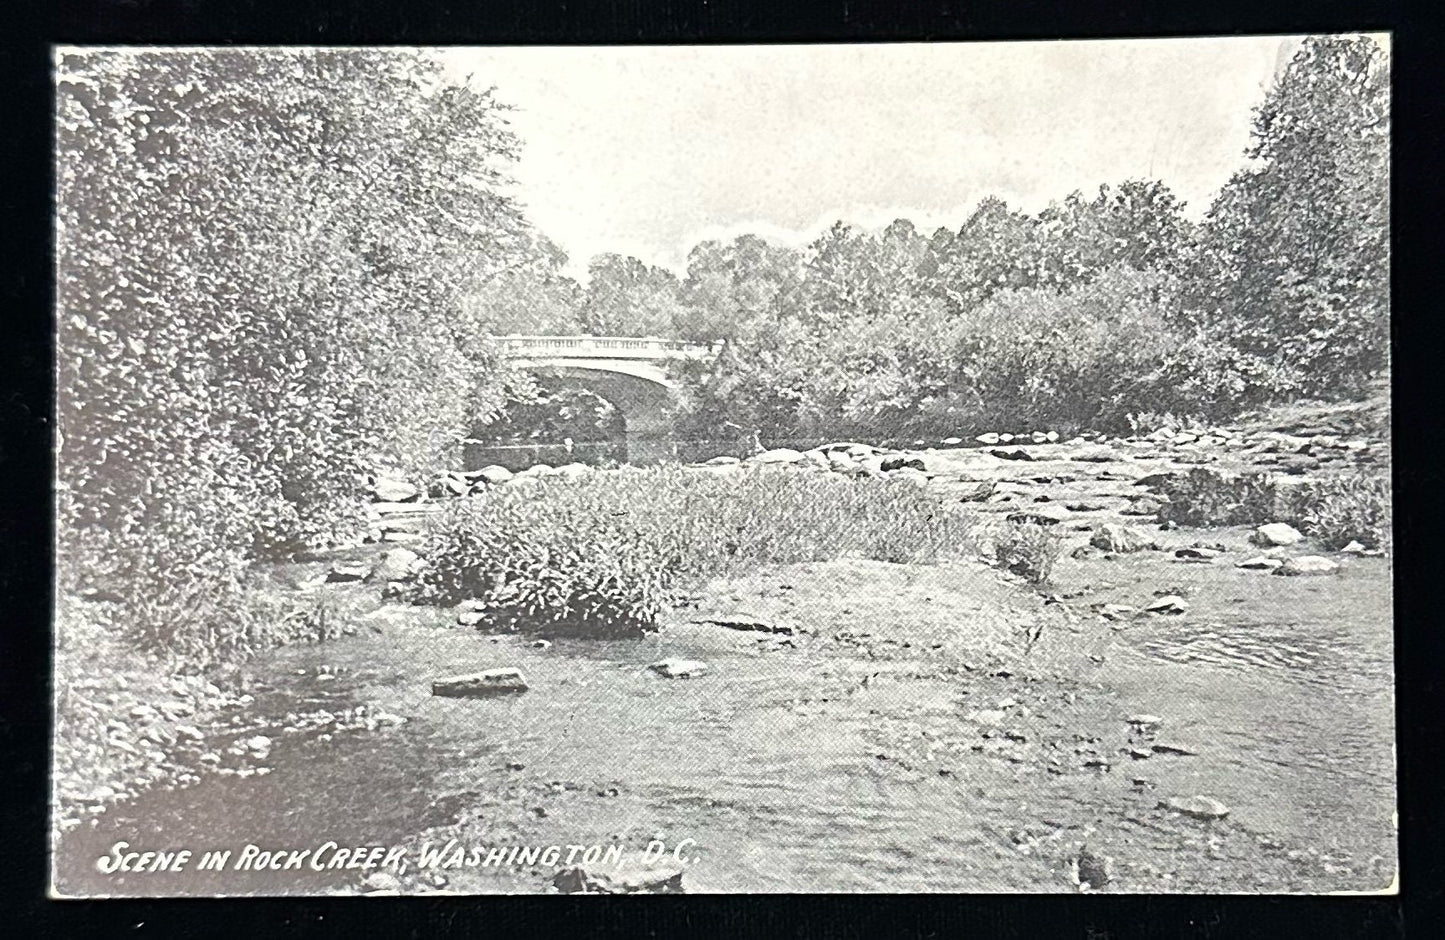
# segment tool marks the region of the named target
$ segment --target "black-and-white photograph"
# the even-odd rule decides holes
[[[51,895],[59,898],[355,895],[865,893],[1390,894],[1398,892],[1392,573],[1390,338],[1391,36],[1375,33],[1008,42],[554,47],[63,46],[53,49],[56,347]]]

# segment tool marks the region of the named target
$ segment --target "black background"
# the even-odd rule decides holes
[[[1441,857],[1440,695],[1445,619],[1441,612],[1440,423],[1442,268],[1439,162],[1445,95],[1436,66],[1443,48],[1428,5],[1320,0],[1049,2],[1035,0],[795,3],[786,0],[580,3],[545,0],[288,2],[232,0],[59,0],[6,11],[20,18],[3,32],[0,143],[0,241],[0,578],[0,905],[0,931],[17,936],[205,936],[242,933],[264,938],[316,933],[367,937],[494,936],[499,935],[677,937],[715,933],[741,937],[777,933],[801,937],[1221,937],[1445,935]],[[728,897],[229,900],[58,902],[45,899],[49,718],[51,355],[53,324],[50,287],[50,43],[288,44],[520,44],[936,40],[1298,33],[1394,30],[1394,212],[1395,554],[1402,894],[1398,897],[1344,898],[1148,896],[867,896]]]

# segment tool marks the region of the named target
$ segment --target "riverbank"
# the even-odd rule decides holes
[[[361,870],[104,876],[92,865],[114,842],[294,847],[331,838],[342,845],[403,844],[415,860],[424,845],[506,846],[687,844],[686,891],[1077,890],[1080,857],[1110,860],[1101,890],[1301,892],[1384,889],[1394,872],[1390,587],[1388,559],[1330,552],[1305,540],[1277,554],[1327,554],[1340,568],[1326,577],[1287,578],[1235,565],[1260,552],[1249,527],[1162,530],[1137,511],[1146,477],[1198,464],[1188,441],[1119,442],[1106,460],[1064,445],[1025,446],[1029,459],[1000,458],[981,448],[921,451],[930,487],[998,520],[1031,507],[1058,505],[1065,553],[1043,592],[976,562],[905,566],[851,559],[778,568],[703,586],[644,640],[592,641],[482,635],[457,624],[457,612],[384,602],[380,583],[319,584],[334,564],[372,560],[388,543],[287,566],[270,580],[275,591],[329,592],[346,608],[349,636],[275,651],[203,685],[189,715],[163,703],[201,682],[162,677],[153,664],[110,658],[100,638],[72,640],[59,677],[68,729],[57,765],[64,818],[79,819],[60,840],[56,881],[62,892],[132,894],[550,890],[556,871],[537,863],[401,871],[387,877]],[[1205,454],[1240,469],[1313,457],[1311,472],[1346,471],[1383,447],[1314,444],[1295,425],[1254,430]],[[433,698],[429,684],[439,676],[493,667],[519,668],[532,687],[523,695],[480,701]],[[1105,522],[1146,530],[1161,548],[1129,554],[1081,551]],[[706,675],[669,680],[646,668],[664,658],[703,662]],[[1202,796],[1229,811],[1213,821],[1187,813]],[[1161,592],[1179,600],[1180,613],[1145,613]],[[1218,547],[1201,560],[1175,554],[1197,542]],[[112,742],[136,739],[142,766]],[[133,778],[138,765],[150,786],[94,780]]]

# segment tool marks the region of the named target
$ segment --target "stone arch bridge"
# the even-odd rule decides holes
[[[667,374],[666,364],[669,360],[706,358],[715,353],[715,347],[650,337],[632,337],[509,335],[496,337],[514,362],[541,377],[559,378],[567,384],[588,390],[612,403],[623,417],[629,463],[650,463],[669,455],[668,438],[672,430],[671,406],[678,390]]]

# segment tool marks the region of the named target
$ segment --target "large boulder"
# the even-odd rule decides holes
[[[432,683],[432,695],[446,697],[485,697],[526,692],[529,686],[519,669],[513,668],[496,668],[478,673],[452,676],[437,680]]]
[[[488,485],[499,485],[508,482],[516,475],[506,468],[499,465],[491,465],[474,472],[474,479]]]
[[[374,500],[378,502],[398,503],[416,501],[420,496],[420,490],[413,484],[404,480],[386,477],[377,479],[373,487]]]
[[[1131,527],[1114,523],[1104,523],[1095,527],[1089,544],[1106,552],[1122,554],[1158,548],[1157,544],[1145,537],[1143,533]]]
[[[1295,544],[1303,540],[1303,534],[1291,526],[1285,523],[1271,523],[1257,527],[1251,539],[1254,544],[1264,546],[1286,546]]]
[[[370,581],[401,581],[411,579],[422,565],[422,558],[415,552],[407,548],[399,547],[385,551],[367,576]]]
[[[1307,555],[1286,559],[1282,565],[1274,570],[1273,574],[1287,576],[1304,576],[1332,574],[1339,569],[1339,564],[1323,556],[1313,555]]]

